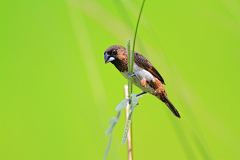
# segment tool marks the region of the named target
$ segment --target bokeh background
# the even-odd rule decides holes
[[[134,31],[142,1],[132,0],[50,0],[34,1],[24,0],[0,1],[0,160],[93,160],[102,159],[110,136],[105,136],[105,132],[109,125],[109,118],[116,116],[115,107],[124,97],[123,87],[127,82],[112,64],[104,64],[104,51],[110,46],[116,44],[126,46],[126,39],[133,39]],[[176,118],[164,104],[152,95],[146,95],[139,99],[140,104],[135,110],[133,116],[133,155],[135,160],[158,159],[172,160],[179,159],[201,160],[206,159],[231,160],[240,158],[239,98],[240,88],[240,0],[192,0],[152,1],[146,0],[139,26],[135,50],[147,57],[163,77],[166,83],[166,90],[170,99],[181,114],[181,119]],[[121,146],[121,140],[125,123],[124,113],[113,131],[113,141],[108,156],[108,160],[127,160],[127,145]],[[133,93],[140,93],[140,89],[133,87]]]

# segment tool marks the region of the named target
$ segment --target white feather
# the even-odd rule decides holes
[[[152,74],[146,70],[140,67],[135,63],[134,62],[133,70],[136,75],[141,79],[144,79],[149,82],[151,81],[155,82],[154,78]]]
[[[133,71],[136,74],[140,80],[144,79],[148,82],[152,82],[151,81],[155,82],[154,78],[152,74],[146,70],[140,67],[135,63],[134,62]],[[133,80],[133,84],[135,85],[142,90],[148,93],[152,93],[153,91],[152,87],[151,87],[147,84],[146,83],[146,87],[143,87],[137,78],[135,76],[131,79]],[[127,71],[123,72],[120,73],[127,79],[130,78],[127,75]]]

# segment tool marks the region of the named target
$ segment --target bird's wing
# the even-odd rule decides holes
[[[165,83],[163,79],[156,69],[153,66],[144,56],[139,53],[135,52],[134,57],[134,62],[140,67],[148,71],[149,72],[159,80],[163,83],[161,84],[165,84]]]

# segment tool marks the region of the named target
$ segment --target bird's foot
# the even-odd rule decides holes
[[[137,75],[133,72],[132,76],[131,74],[130,76],[128,71],[127,75],[130,79],[131,78],[135,76],[139,81],[142,86],[144,87],[141,82],[141,81]]]
[[[131,99],[129,99],[129,105],[131,105]],[[138,101],[136,105],[139,105],[139,103]]]
[[[146,92],[143,92],[138,94],[137,93],[136,97],[140,96],[144,94],[146,94]]]
[[[138,97],[142,95],[147,93],[148,92],[143,92],[136,95],[136,97]],[[129,104],[131,104],[131,99],[129,99]],[[137,102],[137,105],[139,105],[139,102]]]
[[[137,78],[137,75],[133,72],[132,76],[131,74],[130,76],[129,72],[127,72],[127,76],[130,78],[134,77],[135,75]]]
[[[147,93],[148,92],[143,92],[136,95],[136,97],[138,97],[142,95]],[[131,105],[131,99],[129,99],[129,105]],[[138,101],[136,105],[139,105],[139,103]]]

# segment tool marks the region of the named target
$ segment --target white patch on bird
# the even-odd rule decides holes
[[[151,94],[152,92],[153,94],[153,90],[151,86],[148,85],[150,84],[146,84],[146,87],[144,87],[142,86],[140,81],[142,80],[143,79],[144,79],[149,82],[153,81],[154,82],[155,82],[154,78],[152,74],[146,70],[140,67],[135,63],[134,64],[133,70],[136,75],[137,75],[140,80],[139,82],[139,80],[134,76],[132,80],[133,80],[133,84],[135,85],[142,90],[146,92]],[[119,72],[127,79],[129,78],[127,75],[127,71],[123,72]]]
[[[135,63],[134,62],[133,70],[136,75],[141,79],[144,79],[149,82],[151,81],[155,82],[155,80],[152,74],[146,70],[140,67]]]

